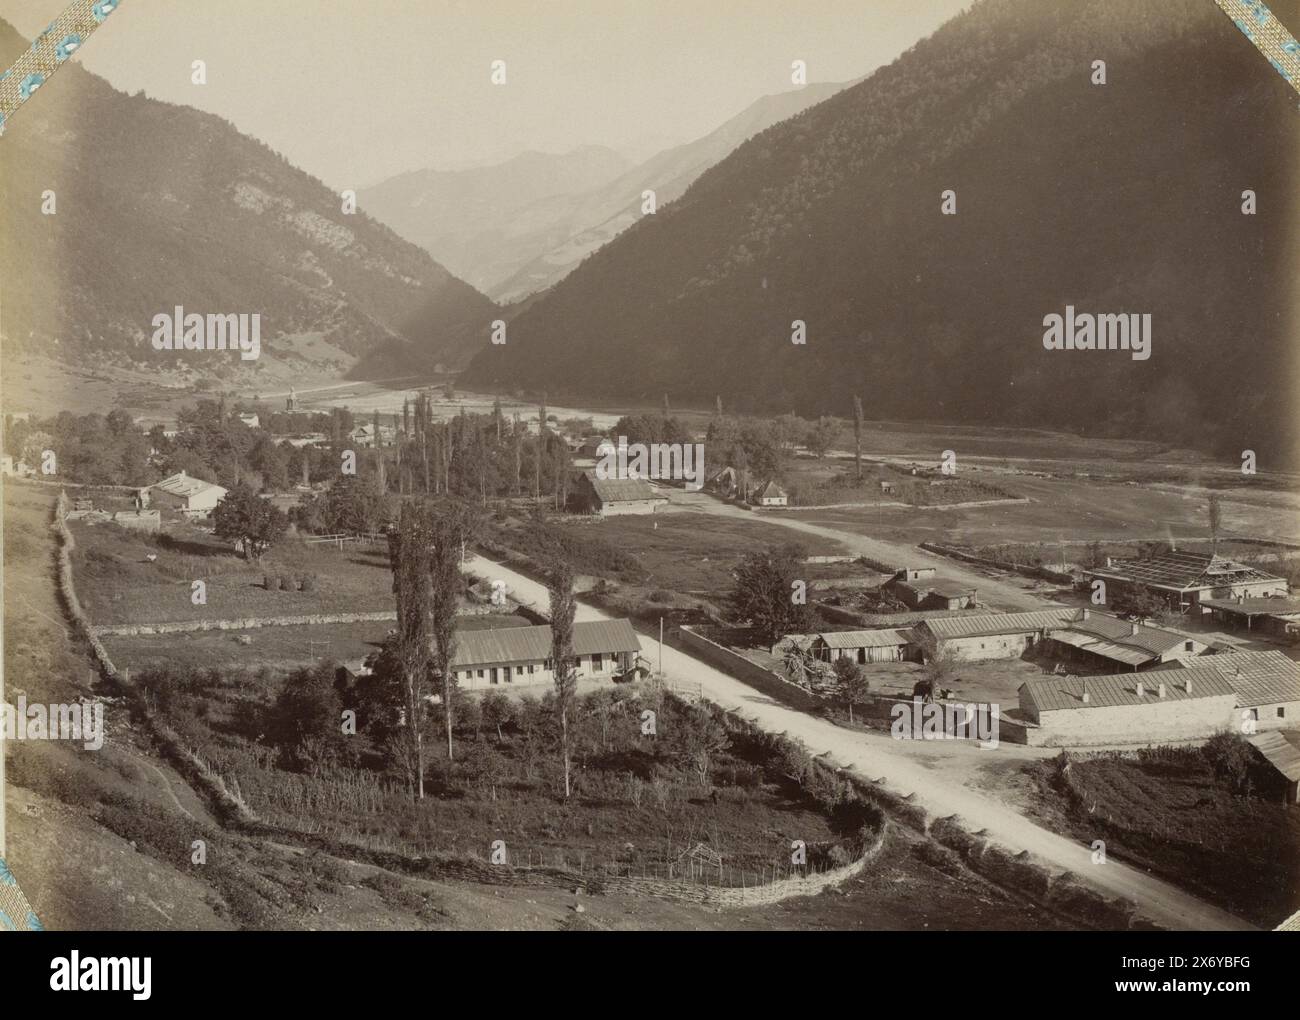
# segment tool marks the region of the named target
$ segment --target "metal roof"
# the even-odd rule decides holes
[[[603,503],[643,500],[667,500],[664,496],[660,495],[650,483],[643,479],[600,479],[594,471],[585,471],[584,475],[590,483],[596,494]]]
[[[1246,737],[1247,741],[1258,750],[1280,773],[1293,782],[1300,779],[1300,750],[1280,731],[1275,730]]]
[[[976,586],[964,584],[953,579],[941,577],[921,578],[897,581],[896,585],[901,588],[906,588],[921,597],[933,593],[945,598],[957,598],[972,594],[977,590]]]
[[[1040,712],[1103,707],[1148,705],[1234,695],[1233,687],[1217,673],[1192,678],[1192,689],[1190,693],[1184,687],[1187,670],[1171,669],[1140,674],[1082,677],[1051,677],[1026,681],[1020,689],[1022,699],[1028,695]],[[1165,687],[1165,698],[1159,697],[1158,688],[1162,682]],[[1085,687],[1089,697],[1088,703],[1082,699]],[[1137,692],[1140,685],[1144,692],[1140,697]]]
[[[1137,666],[1150,661],[1155,656],[1144,650],[1130,648],[1084,633],[1080,633],[1070,630],[1052,630],[1051,635],[1052,639],[1079,649],[1130,665]]]
[[[1260,598],[1230,599],[1200,599],[1200,605],[1248,616],[1263,615],[1279,615],[1300,614],[1300,597],[1258,597]]]
[[[1168,550],[1143,560],[1113,560],[1108,567],[1084,571],[1091,576],[1106,577],[1183,591],[1250,581],[1282,580],[1250,566],[1215,555]]]
[[[1065,608],[1001,614],[978,614],[926,619],[917,627],[925,627],[939,640],[1010,633],[1028,633],[1052,628],[1061,625],[1079,612],[1075,608]]]
[[[1241,708],[1300,701],[1300,665],[1278,651],[1256,652],[1239,651],[1229,655],[1202,656],[1184,665],[1184,669],[1198,676],[1217,675],[1229,683],[1237,694],[1237,703]]]
[[[829,648],[835,649],[877,647],[885,647],[906,644],[914,640],[910,630],[902,629],[876,629],[819,633],[817,637]]]
[[[1068,626],[1071,631],[1097,636],[1119,644],[1143,650],[1149,653],[1146,658],[1162,655],[1180,646],[1189,638],[1181,634],[1160,628],[1147,626],[1139,622],[1123,620],[1111,615],[1087,611],[1087,615],[1071,621]]]
[[[176,496],[188,498],[210,489],[217,489],[223,493],[227,491],[222,487],[195,477],[180,472],[155,483],[152,487]]]
[[[548,625],[527,627],[509,627],[458,633],[452,669],[519,663],[542,662],[551,656],[551,630]],[[578,622],[574,624],[573,643],[575,655],[640,651],[640,644],[629,621],[621,619]]]

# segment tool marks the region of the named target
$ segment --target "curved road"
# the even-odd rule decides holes
[[[1069,871],[1104,895],[1121,897],[1137,905],[1141,915],[1166,928],[1193,930],[1253,930],[1254,926],[1151,875],[1111,859],[1101,865],[1092,864],[1090,847],[1044,828],[991,797],[958,784],[926,766],[908,751],[912,744],[885,736],[849,731],[786,706],[684,652],[640,634],[648,659],[656,664],[661,651],[664,673],[671,679],[700,684],[703,695],[723,708],[736,710],[765,729],[802,740],[813,754],[830,754],[836,763],[869,780],[884,780],[885,788],[911,799],[935,818],[959,816],[969,831],[987,830],[986,836],[1014,854],[1026,850],[1044,862]],[[481,577],[505,580],[515,598],[545,613],[549,598],[543,585],[480,556],[467,557],[464,568]],[[606,613],[579,601],[577,620],[609,619]],[[972,749],[971,754],[997,753]]]

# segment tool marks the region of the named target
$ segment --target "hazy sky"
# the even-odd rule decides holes
[[[762,95],[789,89],[792,60],[806,61],[809,81],[848,81],[885,64],[968,5],[970,0],[580,0],[225,0],[128,0],[107,20],[75,58],[118,88],[218,113],[334,187],[363,187],[402,170],[502,159],[529,149],[561,153],[581,144],[605,144],[636,157],[703,135]],[[0,14],[30,38],[63,10],[68,0],[0,0]],[[207,64],[207,85],[191,84],[191,64],[198,58]],[[490,83],[491,63],[506,60],[507,85]]]

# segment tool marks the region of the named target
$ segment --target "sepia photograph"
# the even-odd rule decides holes
[[[20,1006],[73,990],[105,993],[89,1002],[194,1004],[204,954],[240,954],[248,982],[282,981],[290,959],[421,969],[497,952],[550,968],[566,931],[619,967],[641,939],[689,938],[696,958],[734,932],[774,940],[766,955],[812,953],[802,933],[820,932],[828,971],[915,956],[1081,1003],[1135,995],[1285,994],[1293,968],[1272,933],[1300,922],[1300,0],[342,0],[0,0],[0,530],[3,546],[0,711],[0,931],[41,934],[0,945],[0,1001]],[[213,990],[216,1008],[247,1001],[247,985]]]

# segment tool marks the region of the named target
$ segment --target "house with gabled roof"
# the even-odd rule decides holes
[[[1145,588],[1168,602],[1172,609],[1197,613],[1209,612],[1201,603],[1211,599],[1254,598],[1289,594],[1287,581],[1250,565],[1231,560],[1213,553],[1192,553],[1169,549],[1144,559],[1107,559],[1106,567],[1083,570],[1088,581],[1100,580],[1106,585],[1106,603],[1113,604],[1119,599]]]
[[[1020,715],[1026,722],[1026,742],[1033,746],[1093,746],[1117,744],[1147,744],[1209,737],[1231,726],[1237,697],[1230,683],[1217,673],[1200,674],[1181,668],[1145,674],[1122,674],[1106,676],[1051,676],[1024,682],[1018,690]]]
[[[551,627],[543,626],[509,627],[459,632],[451,667],[460,688],[471,690],[510,685],[554,684]],[[641,644],[628,620],[577,621],[573,626],[573,648],[579,678],[612,679],[635,667]]]
[[[788,505],[788,493],[774,480],[769,480],[757,488],[750,496],[750,501],[753,505],[768,507],[784,507]]]
[[[669,501],[646,479],[601,479],[593,469],[579,473],[574,489],[572,500],[574,506],[579,512],[605,516],[651,513]]]
[[[862,630],[824,632],[814,635],[809,645],[810,652],[820,660],[832,662],[842,657],[861,665],[888,662],[915,661],[919,659],[920,652],[911,629],[866,629]]]
[[[227,490],[223,487],[187,474],[183,470],[154,484],[149,490],[150,502],[154,507],[165,507],[190,516],[206,516],[227,495]]]
[[[1183,670],[1194,677],[1207,679],[1217,677],[1230,685],[1235,692],[1238,715],[1236,728],[1239,732],[1286,728],[1300,728],[1300,664],[1278,651],[1255,652],[1236,651],[1203,657],[1184,665]]]

